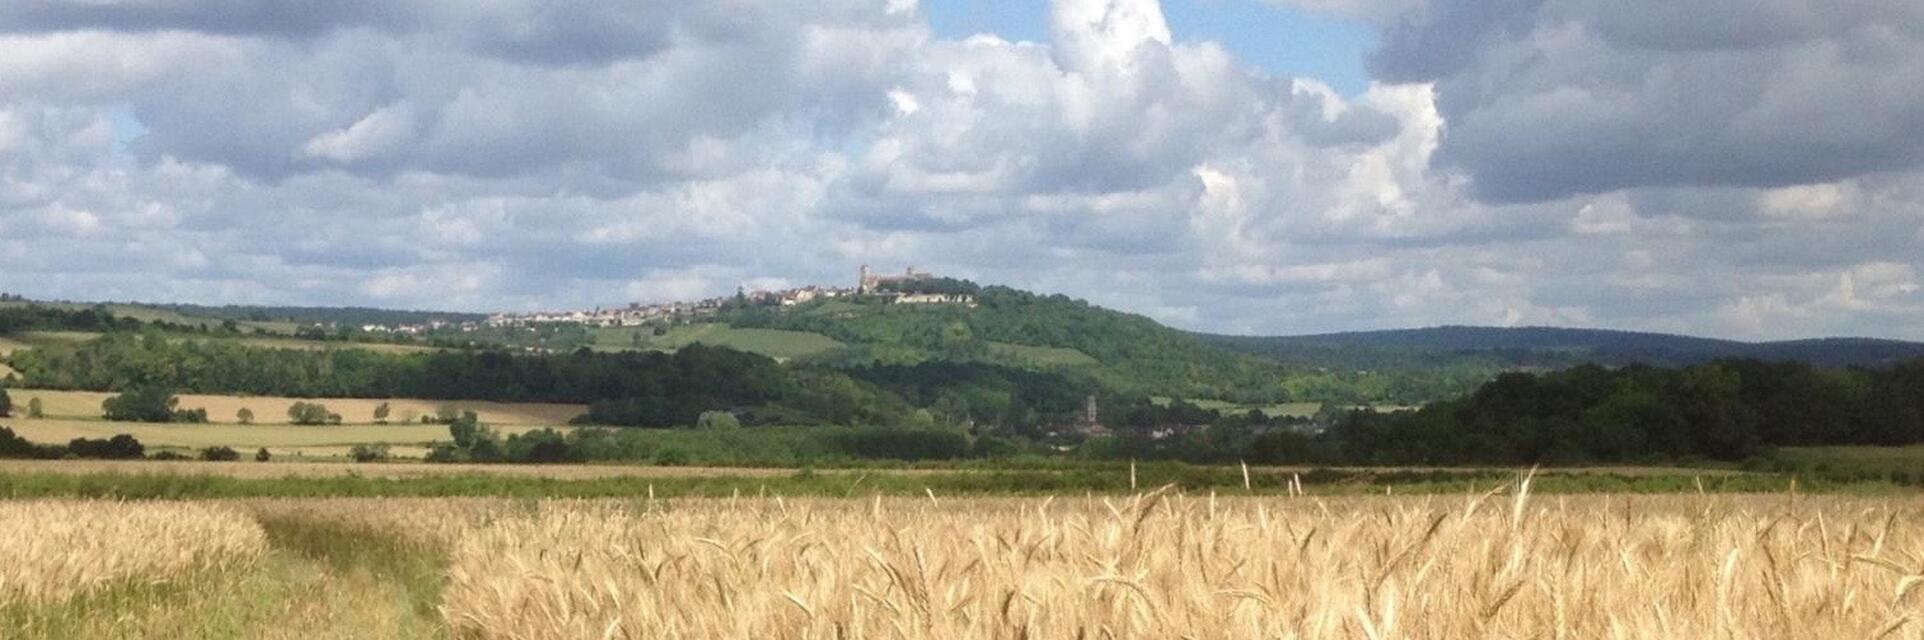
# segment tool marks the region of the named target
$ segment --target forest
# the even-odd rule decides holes
[[[1906,445],[1924,442],[1924,358],[1885,368],[1826,369],[1800,363],[1729,359],[1680,369],[1635,365],[1613,369],[1590,365],[1539,375],[1517,373],[1501,375],[1466,398],[1434,403],[1416,411],[1387,414],[1364,411],[1350,414],[1306,445],[1305,458],[1368,464],[1513,464],[1711,460],[1740,461],[1767,454],[1777,447],[1827,445]]]

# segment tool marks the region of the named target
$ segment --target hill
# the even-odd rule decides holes
[[[1796,361],[1825,367],[1886,365],[1924,355],[1924,343],[1864,338],[1830,338],[1768,342],[1749,342],[1657,333],[1575,328],[1442,326],[1429,328],[1267,337],[1198,334],[1201,339],[1216,346],[1307,366],[1358,368],[1424,367],[1450,363],[1494,363],[1512,367],[1557,367],[1583,363],[1614,365],[1637,363],[1671,366],[1690,365],[1723,358],[1747,358],[1771,361]]]
[[[454,324],[484,320],[487,314],[456,312],[386,309],[363,307],[326,307],[237,305],[215,306],[184,304],[130,304],[121,306],[146,308],[172,312],[186,317],[255,322],[278,322],[299,325],[339,325],[353,327],[365,325],[418,325],[437,321]]]
[[[1162,325],[1147,317],[1106,309],[1060,295],[1045,296],[996,285],[973,290],[974,304],[899,304],[882,298],[859,296],[817,300],[791,306],[735,305],[721,311],[716,320],[735,328],[777,330],[840,343],[840,347],[806,356],[807,361],[841,367],[913,364],[927,362],[980,362],[1031,370],[1053,371],[1095,380],[1110,389],[1124,393],[1221,399],[1242,402],[1273,402],[1291,399],[1282,381],[1292,374],[1289,366],[1210,345],[1198,337]]]

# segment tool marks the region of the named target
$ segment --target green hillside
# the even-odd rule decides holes
[[[650,350],[673,351],[692,344],[726,347],[784,360],[820,355],[840,349],[843,345],[835,340],[817,333],[755,328],[737,328],[721,323],[697,323],[675,326],[656,336],[652,327],[611,327],[589,329],[593,347],[599,350]]]
[[[147,323],[161,323],[196,329],[220,327],[228,319],[209,315],[191,314],[178,310],[150,305],[123,303],[80,303],[8,300],[0,303],[0,309],[19,309],[38,307],[70,311],[76,311],[92,309],[119,317]],[[236,320],[236,326],[246,330],[256,330],[267,333],[290,334],[297,328],[292,322],[265,320]]]
[[[824,336],[845,346],[810,357],[815,361],[842,366],[942,361],[983,362],[1037,370],[1067,370],[1089,376],[1115,391],[1151,395],[1172,395],[1250,402],[1275,402],[1289,399],[1284,383],[1292,371],[1284,365],[1212,346],[1194,336],[1164,326],[1143,316],[1113,311],[1060,295],[1044,296],[1004,287],[983,287],[976,295],[977,304],[893,304],[882,298],[859,297],[816,301],[788,307],[742,305],[725,310],[719,318],[734,327],[772,329]]]

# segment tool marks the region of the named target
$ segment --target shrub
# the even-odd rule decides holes
[[[707,411],[700,414],[696,423],[696,428],[713,430],[720,429],[738,429],[742,426],[740,421],[733,413],[725,411]]]
[[[121,434],[105,440],[81,438],[72,439],[68,444],[67,451],[75,457],[109,459],[137,459],[142,458],[145,450],[143,445],[129,434]]]
[[[36,458],[34,445],[25,439],[18,436],[8,427],[0,426],[0,458]]]
[[[239,423],[245,425],[250,425],[254,423],[255,415],[250,408],[243,407],[237,411],[236,417]]]
[[[271,459],[271,454],[265,447],[261,447],[256,453],[254,457],[255,461],[260,462],[269,462]]]
[[[11,416],[12,408],[12,401],[5,388],[0,388],[0,417],[7,417]]]
[[[239,453],[230,447],[220,446],[206,448],[200,451],[200,455],[203,460],[211,461],[226,462],[237,461],[239,458]]]
[[[193,459],[185,455],[169,450],[164,450],[152,454],[148,459],[160,461],[184,461]]]
[[[555,463],[566,462],[577,459],[566,439],[561,433],[552,429],[541,429],[509,437],[505,445],[506,459],[511,462],[530,463]]]
[[[27,417],[36,419],[44,417],[44,405],[42,400],[38,397],[32,397],[27,404]]]
[[[361,463],[385,461],[389,458],[389,444],[360,444],[353,446],[350,450],[350,457],[353,461]]]

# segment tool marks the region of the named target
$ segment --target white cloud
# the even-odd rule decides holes
[[[544,3],[505,0],[475,6],[417,1],[312,5],[287,16],[250,10],[224,15],[188,1],[149,11],[66,12],[58,1],[0,7],[0,110],[0,289],[54,297],[532,309],[713,296],[747,286],[846,281],[855,264],[918,267],[1090,299],[1197,329],[1290,332],[1462,323],[1571,323],[1765,337],[1857,332],[1924,338],[1924,306],[1917,291],[1924,210],[1924,172],[1910,169],[1713,188],[1694,183],[1554,195],[1531,203],[1490,204],[1474,192],[1483,157],[1438,156],[1506,116],[1583,132],[1617,121],[1607,112],[1568,109],[1672,95],[1660,68],[1612,67],[1607,88],[1584,86],[1568,51],[1646,29],[1575,12],[1595,29],[1529,29],[1520,46],[1574,66],[1531,70],[1545,86],[1460,109],[1470,77],[1445,74],[1436,83],[1380,84],[1348,99],[1315,78],[1272,77],[1217,44],[1176,39],[1154,0],[1058,0],[1049,12],[1049,42],[936,36],[911,0],[809,0],[791,3],[636,5],[583,3],[579,20],[555,21]],[[1637,157],[1641,135],[1597,158],[1557,136],[1517,134],[1542,161],[1516,171]],[[1393,15],[1438,16],[1439,2],[1277,1],[1388,25]],[[1764,122],[1810,107],[1779,96],[1753,104]],[[1519,53],[1497,43],[1453,41],[1477,62]],[[1820,56],[1788,78],[1853,65]],[[115,120],[138,118],[141,137],[116,139]],[[1421,24],[1439,34],[1478,32],[1474,26]],[[1836,127],[1805,131],[1817,145]],[[1713,55],[1744,58],[1738,42]],[[1491,83],[1518,79],[1491,67]],[[1876,85],[1852,74],[1842,87]],[[1455,48],[1429,50],[1441,64]]]
[[[323,133],[312,138],[302,148],[306,155],[345,164],[380,156],[393,152],[412,141],[415,133],[414,117],[408,104],[402,102],[379,108],[346,128]]]

